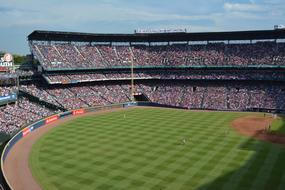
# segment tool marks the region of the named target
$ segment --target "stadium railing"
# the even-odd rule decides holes
[[[285,67],[285,66],[281,65],[259,65],[254,64],[250,65],[193,65],[189,66],[185,65],[175,66],[165,66],[167,65],[161,66],[134,66],[134,69],[160,69],[164,68],[171,69],[180,69],[184,68],[201,69],[264,69],[268,68],[275,69],[284,69]],[[112,67],[108,67],[88,68],[81,68],[77,67],[71,68],[43,68],[47,71],[69,71],[88,70],[97,70],[116,69],[129,69],[132,67],[130,66],[114,66]]]
[[[17,94],[15,93],[13,93],[7,96],[0,96],[0,105],[4,105],[12,102],[16,102],[17,100]]]

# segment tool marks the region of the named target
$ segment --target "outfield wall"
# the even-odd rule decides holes
[[[136,106],[143,106],[160,107],[179,108],[177,107],[169,106],[156,103],[148,102],[126,102],[128,103],[114,104],[106,106],[101,106],[90,108],[83,108],[69,111],[57,114],[40,120],[26,127],[21,130],[15,135],[14,135],[6,145],[2,153],[1,158],[1,167],[2,173],[7,184],[7,187],[13,190],[13,189],[9,183],[5,174],[4,167],[5,160],[10,151],[13,147],[18,141],[34,131],[39,128],[42,127],[46,126],[48,124],[55,122],[64,118],[79,115],[90,112],[95,112],[103,110],[111,109],[116,108],[124,108]]]

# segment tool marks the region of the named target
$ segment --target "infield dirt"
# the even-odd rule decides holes
[[[256,139],[270,142],[278,144],[285,144],[285,135],[272,133],[269,128],[272,123],[273,119],[272,117],[262,117],[252,116],[249,116],[240,118],[234,120],[231,124],[232,127],[241,134],[244,135],[249,136]]]

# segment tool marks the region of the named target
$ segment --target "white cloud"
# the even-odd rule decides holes
[[[234,11],[251,12],[255,12],[264,11],[265,9],[266,8],[262,6],[257,4],[251,3],[246,4],[244,3],[245,4],[237,3],[230,3],[226,2],[228,3],[224,3],[224,9],[227,11]]]
[[[47,7],[42,7],[39,11],[37,6],[33,8],[38,11],[24,11],[17,9],[3,13],[0,19],[0,21],[9,20],[4,27],[23,26],[32,26],[36,27],[41,26],[43,27],[54,26],[70,27],[71,26],[75,27],[80,25],[81,27],[83,23],[108,22],[153,22],[170,21],[168,22],[186,21],[213,20],[211,15],[201,14],[202,15],[188,14],[182,14],[178,12],[174,13],[170,13],[140,8],[141,9],[136,9],[132,7],[116,6],[112,4],[108,3],[92,4],[85,4],[83,3],[79,4],[74,4],[66,5],[65,7],[61,6],[51,5]]]
[[[62,1],[50,0],[41,1],[35,0],[27,0],[23,1],[17,0],[0,0],[0,28],[1,32],[0,41],[0,47],[22,48],[26,47],[26,35],[36,29],[55,30],[65,30],[87,32],[132,32],[134,28],[145,28],[149,27],[154,28],[190,28],[194,32],[209,31],[242,30],[255,29],[271,29],[274,24],[285,24],[285,0],[243,0],[244,4],[239,0],[211,0],[207,1],[181,0],[174,2],[170,0],[163,0],[153,1],[149,0],[141,1],[119,0],[85,0],[81,1],[75,0],[60,0]],[[13,46],[6,39],[13,39],[17,45]],[[18,31],[17,35],[8,31]]]

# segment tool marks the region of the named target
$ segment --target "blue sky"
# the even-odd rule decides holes
[[[194,32],[217,31],[245,30],[264,29],[272,29],[274,24],[285,24],[285,0],[199,0],[95,0],[0,0],[0,51],[8,51],[12,53],[28,54],[29,50],[26,39],[27,35],[36,29],[44,30],[75,31],[82,32],[107,33],[133,33],[134,29],[186,28],[190,31]]]

